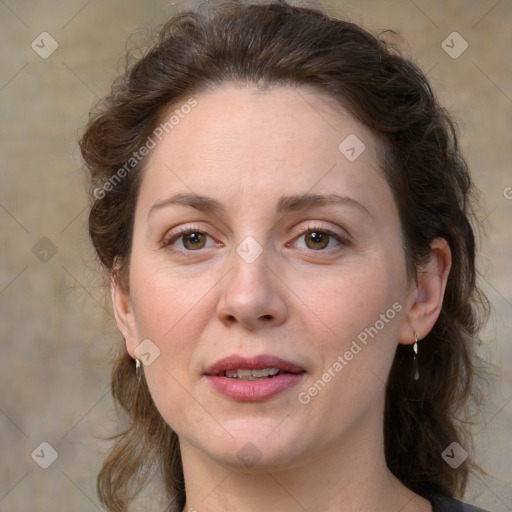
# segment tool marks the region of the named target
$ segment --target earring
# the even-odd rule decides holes
[[[413,347],[414,356],[413,357],[414,376],[414,380],[417,381],[419,380],[419,372],[417,355],[418,353],[418,338],[416,332],[414,332],[414,336],[415,340]]]
[[[138,359],[135,360],[136,366],[136,374],[139,378],[140,380],[140,375],[141,361]]]

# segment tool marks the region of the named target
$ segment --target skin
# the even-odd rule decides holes
[[[160,356],[144,369],[148,385],[159,412],[179,436],[187,491],[186,509],[209,512],[231,510],[257,511],[269,508],[282,511],[431,511],[430,503],[407,489],[391,475],[385,464],[382,425],[386,381],[398,343],[413,344],[415,331],[420,340],[431,330],[439,314],[450,266],[450,251],[444,239],[434,240],[430,263],[416,280],[407,280],[399,217],[393,195],[380,170],[377,137],[332,100],[306,88],[277,87],[266,91],[228,84],[197,96],[198,105],[151,151],[136,208],[128,290],[113,281],[113,300],[116,318],[131,357],[137,357],[137,346],[146,338],[160,349]],[[264,402],[239,403],[216,392],[202,374],[207,366],[224,357],[235,354],[244,355],[272,354],[302,366],[307,372],[301,384]],[[374,325],[396,303],[402,308],[307,405],[299,402],[297,394],[310,388],[365,329]],[[335,194],[356,200],[362,207],[346,203],[275,213],[280,196],[306,193]],[[202,211],[186,205],[168,205],[150,213],[152,207],[179,192],[211,196],[224,206],[225,212]],[[365,144],[365,151],[351,162],[339,149],[340,142],[353,133]],[[256,260],[248,264],[235,250],[250,235],[263,250]],[[198,249],[176,234],[180,227],[206,232],[205,246]],[[316,244],[307,233],[309,227],[334,231],[345,243],[324,235],[325,246]],[[237,453],[250,441],[259,460],[249,468],[238,458]]]

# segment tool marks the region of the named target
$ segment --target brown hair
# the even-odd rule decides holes
[[[165,24],[156,42],[114,82],[111,92],[94,111],[80,143],[82,154],[90,174],[92,203],[89,220],[90,235],[105,271],[126,288],[139,179],[144,167],[144,157],[127,170],[126,164],[143,145],[168,107],[210,88],[229,82],[240,84],[308,86],[335,99],[372,130],[382,142],[382,167],[399,209],[409,276],[413,279],[430,256],[430,244],[436,236],[446,239],[452,251],[452,265],[440,318],[421,345],[420,380],[412,380],[412,350],[400,344],[388,379],[384,427],[386,460],[391,471],[409,488],[426,497],[437,492],[461,497],[471,468],[470,458],[455,471],[440,456],[454,440],[470,451],[471,441],[466,409],[478,399],[478,359],[475,352],[478,332],[487,316],[487,301],[476,285],[474,233],[471,224],[476,203],[473,186],[465,161],[461,157],[452,120],[437,101],[423,73],[394,48],[352,23],[334,18],[316,9],[292,6],[282,0],[258,5],[229,0],[216,2],[177,15]],[[173,510],[180,511],[186,501],[178,438],[161,417],[151,398],[144,377],[138,385],[133,361],[123,347],[113,368],[112,395],[124,411],[128,426],[119,435],[98,477],[99,498],[109,511],[123,511],[157,469],[162,477]],[[113,184],[112,180],[123,166],[127,172]]]

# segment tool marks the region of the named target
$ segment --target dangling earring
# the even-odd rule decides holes
[[[416,332],[414,332],[414,336],[415,340],[413,347],[414,356],[413,357],[414,378],[415,382],[419,380],[419,372],[417,355],[418,353],[418,338]]]
[[[135,360],[136,364],[136,377],[137,375],[140,381],[141,375],[141,370],[140,372],[141,365],[141,361],[138,359]]]

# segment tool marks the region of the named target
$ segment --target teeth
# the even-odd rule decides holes
[[[260,369],[258,370],[252,370],[251,372],[253,377],[268,377],[270,374],[270,369]]]
[[[231,378],[235,378],[243,380],[254,380],[271,377],[276,375],[281,371],[277,368],[267,368],[263,369],[246,369],[230,370],[226,370],[225,373],[226,377]]]

